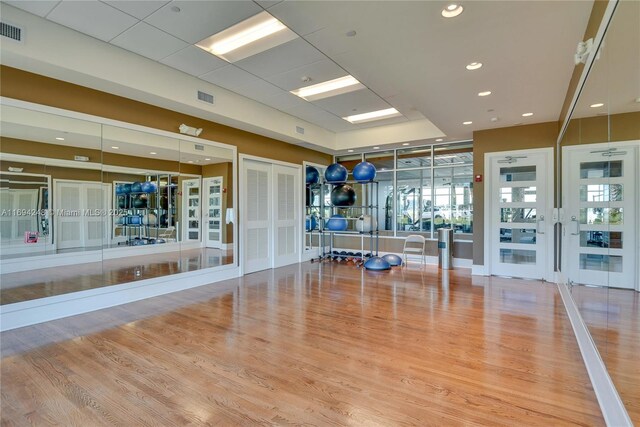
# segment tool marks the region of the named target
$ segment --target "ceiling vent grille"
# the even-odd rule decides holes
[[[22,41],[23,31],[21,28],[14,26],[4,22],[0,22],[0,35],[7,38],[11,39],[15,41]]]
[[[200,151],[204,151],[204,145],[199,144],[195,144],[194,147],[194,149]]]
[[[303,127],[297,126],[296,127],[296,133],[304,135],[303,134],[305,133],[305,129]]]
[[[210,94],[200,91],[199,92],[198,90],[197,95],[198,100],[211,104],[214,104],[214,96]]]

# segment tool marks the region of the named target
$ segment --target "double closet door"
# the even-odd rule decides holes
[[[300,261],[302,240],[301,227],[301,214],[302,210],[300,190],[301,170],[300,166],[293,166],[246,158],[241,158],[241,186],[242,208],[240,212],[241,220],[241,248],[243,265],[245,274],[266,269],[292,264]]]

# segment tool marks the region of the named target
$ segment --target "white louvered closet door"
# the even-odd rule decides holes
[[[272,238],[271,233],[272,213],[271,208],[272,168],[271,164],[244,159],[242,171],[245,185],[244,191],[242,215],[244,228],[244,238],[242,243],[244,254],[244,270],[245,274],[267,269],[272,267]]]
[[[299,169],[280,165],[273,165],[274,183],[274,204],[273,211],[275,215],[274,222],[274,267],[279,267],[292,264],[299,261],[300,251],[299,244],[300,228],[300,209],[298,209],[299,185],[301,179],[299,176]]]
[[[60,181],[55,184],[54,190],[55,200],[54,204],[56,219],[56,227],[54,232],[57,240],[57,249],[78,248],[84,246],[84,221],[81,214],[84,207],[83,187],[81,183],[75,182],[64,182]]]

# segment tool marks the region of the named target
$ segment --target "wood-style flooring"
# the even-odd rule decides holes
[[[633,290],[579,286],[573,286],[571,291],[575,302],[592,336],[600,354],[634,424],[640,427],[640,293]]]
[[[146,255],[134,256],[103,260],[102,262],[96,262],[39,269],[23,272],[4,274],[0,275],[0,304],[8,304],[107,286],[133,282],[146,279],[229,264],[233,262],[232,251],[225,251],[218,249],[202,248]]]
[[[243,425],[329,425],[442,426],[465,425],[512,426],[605,425],[555,284],[497,278],[471,278],[468,269],[441,273],[435,268],[406,267],[377,273],[338,263],[302,263],[113,308],[2,333],[1,396],[2,426],[58,424],[68,426],[120,425],[124,426]]]

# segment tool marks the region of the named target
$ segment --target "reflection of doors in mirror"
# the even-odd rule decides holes
[[[182,213],[183,223],[182,227],[183,233],[183,241],[200,241],[200,208],[200,178],[194,178],[192,179],[184,179],[182,182],[182,194],[183,206]]]
[[[637,154],[637,146],[624,143],[610,143],[596,146],[592,145],[579,147],[565,148],[564,193],[565,216],[567,220],[566,247],[566,259],[569,280],[577,284],[582,284],[634,289],[637,285],[637,235],[635,219],[637,215],[636,186],[640,179],[636,170]]]
[[[222,197],[223,177],[203,178],[203,193],[205,198],[204,205],[204,218],[206,230],[205,243],[205,247],[216,248],[222,248]]]

